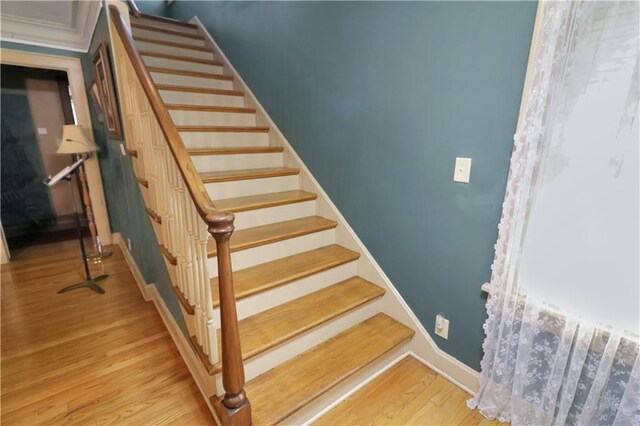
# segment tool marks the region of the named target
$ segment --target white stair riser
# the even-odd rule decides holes
[[[353,261],[330,269],[293,282],[275,288],[252,296],[241,299],[236,302],[238,318],[243,319],[279,305],[296,299],[334,284],[348,279],[357,275],[357,262]],[[219,319],[219,308],[214,309],[216,317],[216,324],[220,324]]]
[[[266,208],[234,213],[235,217],[234,226],[236,230],[249,228],[253,227],[311,216],[316,214],[316,204],[315,200],[308,201]]]
[[[282,167],[283,163],[283,157],[282,153],[277,152],[275,153],[246,154],[213,155],[193,156],[191,158],[198,172],[202,172],[228,170],[236,170],[260,168]]]
[[[310,402],[298,411],[280,423],[278,425],[287,426],[300,425],[307,424],[318,415],[325,412],[326,408],[343,401],[342,398],[348,393],[364,385],[373,377],[406,355],[409,348],[408,342],[399,345],[336,386],[318,398]]]
[[[159,67],[171,69],[201,72],[219,74],[223,74],[223,67],[215,65],[204,64],[195,62],[185,61],[152,56],[143,56],[143,60],[148,67]]]
[[[188,37],[182,37],[178,35],[169,34],[161,32],[156,31],[137,28],[132,28],[134,37],[136,36],[154,39],[191,45],[196,46],[204,46],[205,44],[203,39],[196,39]]]
[[[163,53],[202,59],[213,60],[214,58],[213,52],[202,51],[178,47],[140,41],[135,41],[137,50],[142,51],[146,51],[159,52]]]
[[[247,381],[251,380],[256,377],[293,358],[297,355],[310,349],[328,340],[338,334],[348,329],[380,312],[381,306],[381,299],[379,298],[309,331],[278,346],[244,362],[245,373],[245,377]],[[215,376],[217,385],[218,395],[222,394],[224,389],[221,385],[221,373]]]
[[[187,149],[198,148],[232,147],[269,146],[269,134],[261,132],[181,132],[181,137]]]
[[[156,84],[163,84],[181,86],[189,86],[212,89],[224,89],[229,90],[233,89],[233,82],[228,80],[222,80],[211,78],[196,77],[174,74],[155,72],[151,72],[151,76]]]
[[[170,110],[170,114],[177,125],[205,125],[228,126],[256,126],[256,113],[250,113],[218,112],[200,111]]]
[[[136,22],[145,25],[152,26],[157,28],[178,31],[185,33],[194,34],[198,34],[197,28],[190,27],[182,25],[178,25],[166,22],[157,21],[151,19],[142,18],[138,19],[132,19],[132,22]]]
[[[183,104],[190,105],[215,106],[244,107],[244,97],[240,96],[236,96],[212,94],[174,91],[168,90],[160,90],[161,97],[166,104]]]
[[[335,243],[335,230],[331,229],[281,241],[244,250],[236,251],[231,254],[231,258],[233,270],[237,271],[289,256],[316,249]],[[215,277],[218,275],[217,264],[217,257],[208,258],[208,268],[210,277]]]
[[[263,194],[274,192],[280,192],[298,189],[299,185],[299,175],[284,176],[256,179],[251,179],[234,181],[210,183],[204,185],[213,200],[231,198],[254,195]]]

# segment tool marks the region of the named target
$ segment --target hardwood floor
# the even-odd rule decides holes
[[[477,410],[470,411],[465,402],[471,396],[412,357],[408,356],[354,394],[317,421],[313,426],[361,425],[498,425],[498,422],[486,420]]]
[[[82,267],[77,240],[22,249],[15,254],[10,265],[2,265],[1,276],[2,299],[1,421],[5,425],[64,424],[175,424],[186,425],[215,424],[206,405],[153,304],[144,301],[118,247],[108,247],[114,254],[102,264],[93,266],[92,271],[104,271],[110,277],[100,283],[108,293],[99,296],[86,288],[59,295],[55,293],[60,287],[82,281]]]

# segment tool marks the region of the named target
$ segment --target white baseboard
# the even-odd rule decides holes
[[[175,344],[189,371],[204,399],[217,424],[221,424],[212,405],[209,397],[215,394],[215,383],[209,375],[204,370],[199,359],[191,347],[190,343],[185,336],[157,290],[155,285],[146,282],[125,243],[120,233],[113,233],[113,240],[119,247],[145,301],[149,301],[153,302],[160,316]]]

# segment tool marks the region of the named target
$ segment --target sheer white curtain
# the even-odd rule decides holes
[[[488,417],[520,424],[599,424],[640,425],[640,363],[638,355],[638,255],[638,179],[639,25],[640,4],[636,1],[594,2],[546,2],[531,74],[531,84],[523,115],[517,129],[491,280],[480,390],[469,403]]]

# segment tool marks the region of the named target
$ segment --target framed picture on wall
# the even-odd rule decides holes
[[[122,140],[123,136],[122,128],[115,95],[115,89],[112,76],[109,56],[107,48],[104,42],[99,45],[93,60],[95,79],[99,93],[99,100],[104,113],[105,123],[109,135],[115,139]]]
[[[90,95],[91,99],[96,111],[98,120],[101,124],[105,124],[104,115],[104,111],[102,101],[100,98],[100,92],[98,86],[94,80],[90,87]]]

